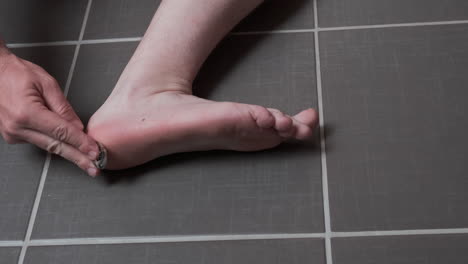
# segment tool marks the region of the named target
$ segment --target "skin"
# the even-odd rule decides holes
[[[220,149],[243,151],[252,151],[271,148],[288,139],[307,140],[319,121],[314,109],[306,109],[293,117],[283,114],[280,110],[251,105],[229,102],[216,102],[192,96],[192,83],[202,64],[217,44],[239,21],[260,4],[261,0],[165,0],[161,4],[140,44],[121,76],[112,93],[101,108],[93,115],[87,127],[88,135],[83,132],[83,125],[64,96],[57,82],[41,67],[17,57],[9,51],[0,38],[0,129],[0,133],[7,142],[12,144],[28,142],[68,159],[93,176],[99,173],[91,161],[97,157],[98,148],[95,140],[102,143],[108,151],[108,169],[121,169],[135,166],[164,155],[179,152]]]
[[[145,35],[121,76],[112,93],[106,101],[92,117],[87,128],[88,134],[104,145],[109,152],[107,169],[121,169],[135,166],[164,155],[180,152],[221,149],[241,151],[255,151],[274,147],[284,141],[292,138],[302,140],[309,139],[318,122],[317,112],[312,109],[307,109],[291,117],[276,109],[269,109],[261,106],[227,102],[216,102],[192,96],[192,83],[202,64],[221,39],[244,17],[262,2],[258,0],[164,0],[160,5]]]
[[[59,155],[72,162],[92,176],[96,176],[99,172],[92,163],[98,153],[98,147],[94,139],[83,132],[83,124],[67,101],[55,79],[39,66],[18,57],[11,53],[0,38],[0,133],[7,143],[14,144],[28,142],[52,153]]]

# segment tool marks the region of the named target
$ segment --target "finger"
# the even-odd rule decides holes
[[[55,113],[47,110],[40,110],[35,117],[28,121],[28,128],[49,136],[57,140],[68,144],[74,147],[83,153],[87,154],[90,159],[94,160],[98,157],[99,149],[96,142],[81,130]]]
[[[94,177],[98,175],[99,171],[88,157],[73,147],[65,143],[59,141],[49,136],[33,130],[27,130],[22,131],[22,135],[24,139],[30,143],[35,145],[47,151],[58,155],[70,161],[86,172],[91,176]]]
[[[57,82],[53,79],[44,85],[48,87],[42,87],[43,97],[47,107],[52,111],[56,113],[64,119],[69,122],[76,126],[81,130],[83,130],[84,126],[82,122],[66,98],[59,86]]]

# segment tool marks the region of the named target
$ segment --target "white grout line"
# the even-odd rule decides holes
[[[48,153],[43,169],[41,176],[40,183],[37,191],[36,196],[30,218],[24,241],[23,243],[18,261],[18,264],[23,264],[26,252],[29,245],[31,236],[34,226],[37,213],[42,195],[43,190],[47,176],[48,171],[50,166],[51,158],[51,153]],[[79,42],[82,40],[92,2],[92,0],[88,0],[88,1],[81,28],[78,43],[75,49],[75,51],[71,66],[68,75],[67,80],[64,91],[64,95],[67,96],[72,77],[74,70],[80,46]]]
[[[36,217],[38,209],[42,194],[42,191],[44,187],[46,176],[47,175],[51,159],[51,153],[47,153],[47,155],[43,168],[41,175],[40,181],[36,195],[31,214],[25,237],[24,242],[22,246],[18,262],[20,264],[22,264],[24,260],[25,255],[31,236]]]
[[[428,22],[424,22],[402,23],[385,24],[367,25],[348,26],[336,27],[328,27],[320,28],[316,27],[318,32],[319,31],[331,31],[346,30],[369,29],[382,28],[405,27],[413,27],[426,26],[445,25],[468,24],[468,20],[456,20],[452,21],[446,21]]]
[[[6,46],[9,48],[16,48],[33,47],[52,46],[72,45],[75,45],[79,42],[77,41],[57,41],[53,42],[47,42],[27,43],[15,43],[7,44]]]
[[[92,0],[89,0],[88,3],[83,20],[82,25],[77,43],[72,61],[69,72],[67,80],[64,91],[65,98],[68,94],[69,90],[71,83],[71,82],[75,68],[81,44],[84,34],[89,14],[92,3]]]
[[[338,238],[369,237],[402,236],[425,235],[439,235],[468,234],[468,228],[449,228],[447,229],[420,229],[402,230],[368,231],[332,232],[328,234],[324,233],[295,233],[273,234],[251,234],[229,235],[199,235],[179,236],[175,235],[165,236],[148,236],[126,237],[112,237],[90,238],[75,238],[53,239],[36,239],[28,241],[28,246],[51,246],[74,245],[123,244],[158,243],[189,242],[218,241],[235,241],[258,240],[291,239],[296,239],[319,238],[317,239]],[[0,247],[19,247],[23,245],[23,241],[13,241],[0,241]]]
[[[425,229],[403,230],[399,230],[377,231],[367,231],[345,232],[332,232],[330,236],[336,238],[341,237],[360,237],[383,236],[397,236],[420,235],[432,235],[455,234],[468,234],[468,228],[450,228],[448,229]]]
[[[0,247],[22,247],[23,243],[23,241],[20,241],[12,240],[10,241],[0,241]]]
[[[312,29],[302,29],[280,30],[261,31],[239,32],[232,32],[228,35],[248,35],[271,34],[284,34],[295,33],[314,32],[340,31],[347,30],[370,29],[383,28],[406,27],[428,26],[445,25],[468,24],[468,20],[455,20],[453,21],[422,22],[406,23],[383,24],[369,25],[346,26],[338,27],[327,27]],[[126,38],[117,38],[95,39],[76,41],[61,41],[49,42],[27,43],[13,43],[7,44],[7,47],[12,48],[34,47],[47,46],[75,45],[80,44],[99,44],[104,43],[127,42],[139,42],[143,37],[128,37]]]
[[[141,41],[142,37],[131,37],[129,38],[121,38],[103,39],[86,40],[82,40],[81,43],[82,44],[96,44],[107,43],[126,42],[136,42]]]
[[[330,209],[329,202],[328,175],[327,170],[326,147],[325,137],[324,120],[323,96],[321,72],[320,54],[319,37],[319,32],[315,30],[314,35],[314,41],[316,69],[316,76],[317,96],[319,116],[319,125],[320,141],[321,157],[322,179],[323,208],[324,217],[325,233],[325,244],[326,264],[332,264],[331,231]],[[317,29],[318,26],[318,12],[317,1],[319,0],[314,0],[314,24]]]
[[[98,39],[94,39],[84,40],[80,37],[80,40],[70,41],[59,41],[51,42],[29,43],[15,43],[7,44],[8,49],[9,48],[19,48],[30,47],[53,46],[75,45],[90,44],[99,44],[106,43],[129,42],[136,42],[141,41],[142,37],[130,37],[126,38],[118,38]],[[81,32],[80,35],[81,36]]]
[[[99,238],[81,238],[59,239],[47,239],[33,240],[30,242],[30,246],[44,246],[67,245],[85,245],[108,244],[128,244],[151,243],[163,243],[186,242],[231,241],[260,240],[287,239],[321,238],[325,237],[323,233],[298,233],[296,234],[253,234],[231,235],[208,235],[178,236],[153,236],[131,237],[121,237]]]

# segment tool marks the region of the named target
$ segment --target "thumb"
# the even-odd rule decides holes
[[[46,87],[42,87],[43,94],[43,98],[47,107],[53,112],[54,112],[64,119],[77,127],[81,130],[83,130],[84,126],[82,122],[64,95],[57,82],[53,78],[53,82],[47,83]]]

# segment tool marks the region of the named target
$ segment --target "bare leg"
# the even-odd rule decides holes
[[[113,92],[106,102],[92,117],[88,126],[88,133],[106,146],[109,153],[108,169],[120,169],[138,165],[163,155],[179,152],[218,149],[226,149],[244,151],[252,151],[274,147],[287,138],[305,139],[311,136],[313,128],[317,125],[317,113],[312,109],[308,109],[291,118],[275,109],[267,109],[261,106],[224,102],[215,102],[192,96],[192,83],[201,66],[209,54],[226,33],[261,2],[260,0],[171,0],[162,2],[139,46],[121,76]]]

